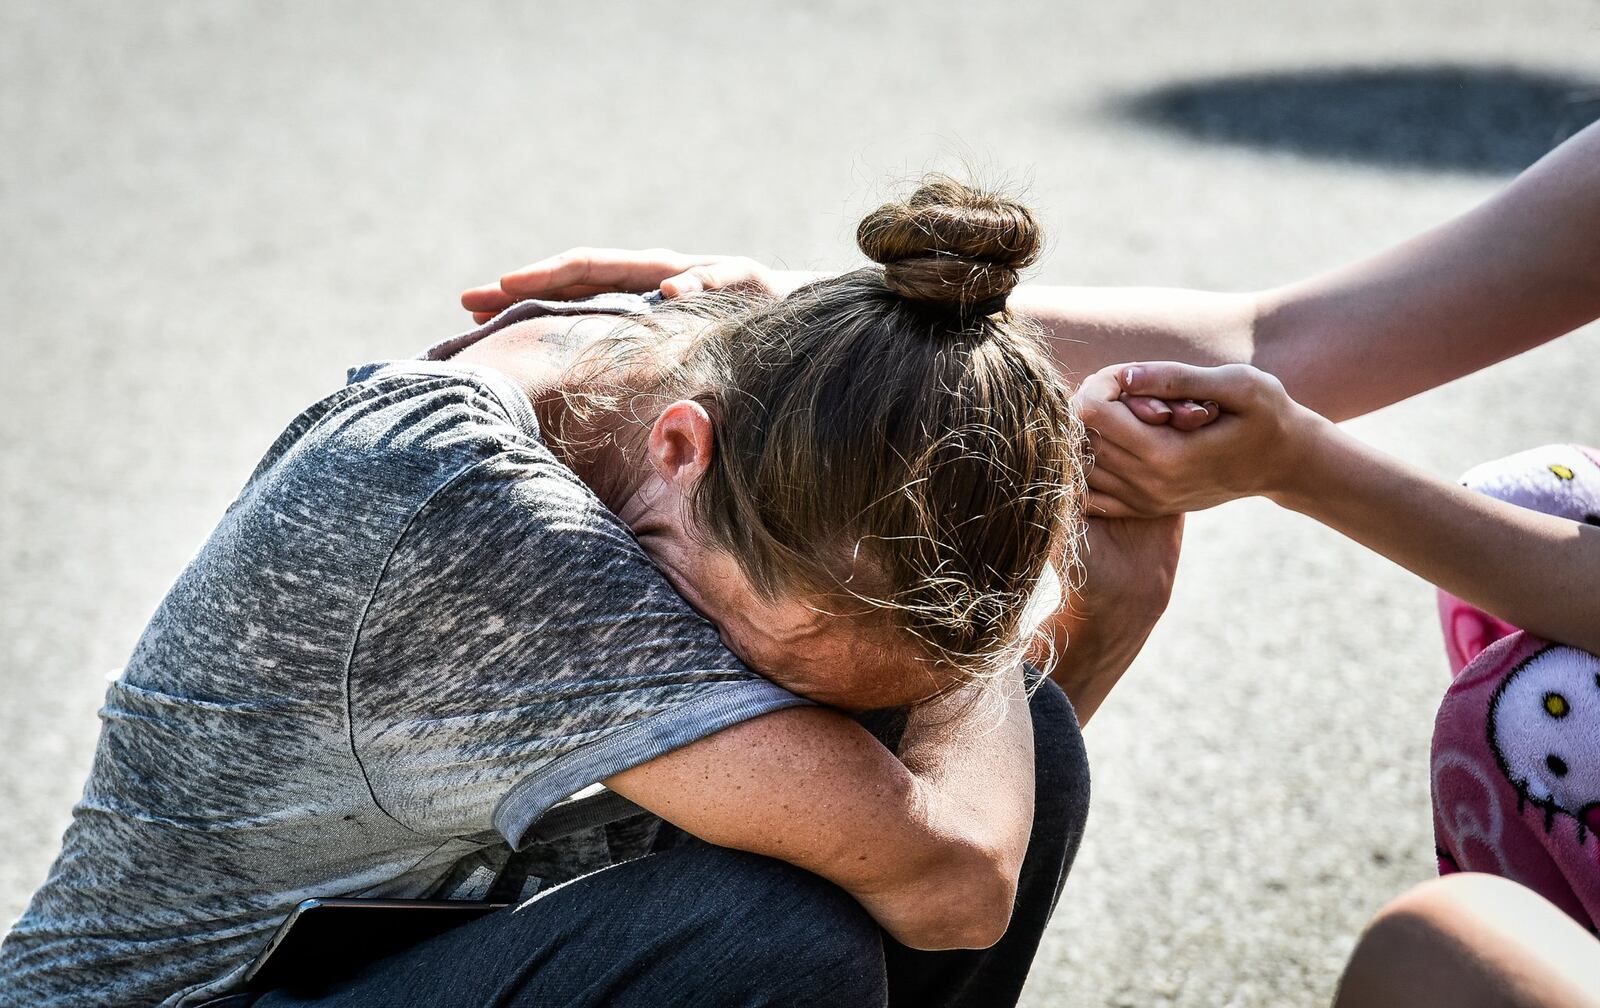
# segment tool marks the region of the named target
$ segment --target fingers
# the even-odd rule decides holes
[[[1091,520],[1095,518],[1145,518],[1146,516],[1125,504],[1112,495],[1090,490],[1085,498],[1085,513]]]
[[[682,273],[698,265],[718,262],[729,257],[688,255],[665,249],[634,250],[584,247],[571,249],[504,274],[497,283],[481,285],[465,291],[460,298],[462,306],[477,316],[491,316],[521,300],[536,298],[551,300],[574,300],[609,291],[641,292],[656,289],[665,279]]]
[[[1248,365],[1232,364],[1215,367],[1201,367],[1175,362],[1140,362],[1120,366],[1117,372],[1118,382],[1128,394],[1157,397],[1170,402],[1176,400],[1212,401],[1221,404],[1222,409],[1234,411],[1257,401],[1269,376]]]
[[[1124,395],[1124,390],[1118,378],[1116,368],[1107,368],[1087,376],[1082,380],[1072,396],[1073,401],[1088,415],[1088,410],[1093,404],[1118,402]]]
[[[1146,396],[1123,395],[1120,400],[1135,416],[1146,424],[1158,426],[1168,424],[1174,418],[1174,409],[1163,400]]]
[[[1088,477],[1088,493],[1085,500],[1086,517],[1136,518],[1151,519],[1181,514],[1184,509],[1178,502],[1155,499],[1133,483],[1114,473],[1097,468],[1091,470]]]
[[[1170,403],[1160,399],[1146,396],[1122,395],[1121,400],[1135,416],[1145,423],[1154,426],[1166,425],[1182,431],[1193,431],[1205,426],[1215,420],[1220,414],[1220,409],[1215,402],[1197,403],[1191,400],[1181,400]]]
[[[509,295],[497,286],[485,286],[464,292],[461,299],[462,306],[472,311],[475,320],[482,323],[519,301],[527,298]],[[538,295],[546,300],[578,300],[607,292],[609,288],[594,286],[571,286],[560,291],[558,296]]]
[[[1173,416],[1170,425],[1175,429],[1187,432],[1197,430],[1208,425],[1217,419],[1221,413],[1219,405],[1214,401],[1209,400],[1203,403],[1198,403],[1191,400],[1186,400],[1172,404]]]
[[[765,268],[755,261],[746,257],[726,257],[713,262],[700,264],[680,274],[662,280],[659,287],[668,298],[686,297],[705,291],[753,286],[770,290],[763,280]]]
[[[1144,507],[1150,503],[1149,495],[1135,486],[1149,473],[1149,466],[1135,455],[1119,446],[1101,439],[1091,438],[1092,465],[1087,475],[1090,485],[1100,489],[1114,490],[1129,504]]]
[[[461,306],[476,315],[483,315],[478,321],[483,321],[514,303],[516,299],[502,290],[498,284],[475,287],[463,292],[460,299]]]
[[[666,249],[631,250],[600,248],[575,248],[505,274],[496,283],[477,286],[462,293],[461,304],[481,323],[521,300],[536,298],[550,300],[575,300],[611,291],[642,292],[659,288],[671,299],[710,290],[752,285],[770,291],[766,268],[748,257],[682,254]]]
[[[1118,517],[1145,517],[1165,513],[1166,509],[1134,480],[1145,471],[1139,460],[1116,446],[1101,442],[1094,446],[1094,460],[1086,475],[1088,489],[1102,508],[1107,503],[1100,498],[1108,498],[1118,502],[1114,512],[1108,511],[1100,514]],[[1089,514],[1101,513],[1091,510]]]
[[[1113,397],[1110,401],[1103,401],[1091,395],[1076,399],[1079,414],[1084,424],[1095,436],[1138,453],[1146,451],[1157,444],[1177,438],[1178,434],[1162,429],[1172,424],[1152,424],[1138,418],[1129,406]],[[1087,380],[1079,391],[1082,397],[1084,390],[1096,391]]]
[[[576,248],[504,274],[498,283],[501,291],[518,299],[535,298],[568,300],[579,290],[640,292],[656,289],[663,280],[701,263],[714,261],[720,257],[694,257],[663,249],[632,250],[601,248]]]

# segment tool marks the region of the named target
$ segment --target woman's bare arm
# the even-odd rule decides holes
[[[1562,144],[1494,197],[1467,213],[1377,255],[1315,277],[1266,291],[1234,294],[1143,288],[1022,287],[1012,303],[1045,326],[1062,369],[1082,376],[1123,360],[1172,360],[1201,365],[1250,363],[1279,377],[1295,399],[1334,421],[1361,415],[1523,352],[1600,317],[1600,123]]]
[[[1485,203],[1413,239],[1352,264],[1282,287],[1251,293],[1219,293],[1157,288],[1095,288],[1024,285],[1012,293],[1011,306],[1044,326],[1062,371],[1082,376],[1121,361],[1166,359],[1201,365],[1248,362],[1279,377],[1295,399],[1331,419],[1342,420],[1388,405],[1525,351],[1600,317],[1600,126],[1598,122],[1562,144]],[[575,249],[506,274],[497,282],[466,291],[462,304],[482,317],[525,297],[578,297],[604,290],[665,290],[670,297],[748,282],[781,294],[823,274],[769,270],[744,257],[687,255],[666,250]]]
[[[713,843],[778,858],[826,878],[847,891],[897,940],[916,949],[980,948],[995,943],[1007,930],[1033,817],[1033,739],[1030,713],[1019,674],[1003,695],[1001,707],[957,695],[914,710],[897,757],[853,721],[826,707],[790,708],[731,727],[609,779],[607,786],[688,832]]]

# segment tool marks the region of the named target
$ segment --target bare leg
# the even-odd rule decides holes
[[[1419,884],[1383,908],[1368,926],[1351,956],[1335,999],[1336,1008],[1600,1008],[1600,941],[1536,893],[1511,881],[1489,875],[1462,873]]]

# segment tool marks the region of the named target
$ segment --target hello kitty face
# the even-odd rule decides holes
[[[1555,813],[1565,813],[1578,820],[1581,830],[1600,832],[1600,658],[1572,648],[1552,644],[1527,659],[1503,680],[1490,703],[1489,735],[1502,770],[1521,796],[1546,810],[1548,828]]]

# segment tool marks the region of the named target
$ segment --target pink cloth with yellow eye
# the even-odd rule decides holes
[[[1481,871],[1507,877],[1541,894],[1593,932],[1600,921],[1600,658],[1577,649],[1540,640],[1440,590],[1439,607],[1453,679],[1437,714],[1431,757],[1435,833],[1440,872]],[[1462,479],[1465,486],[1513,504],[1600,526],[1600,453],[1577,445],[1555,445],[1526,451],[1473,469]]]

